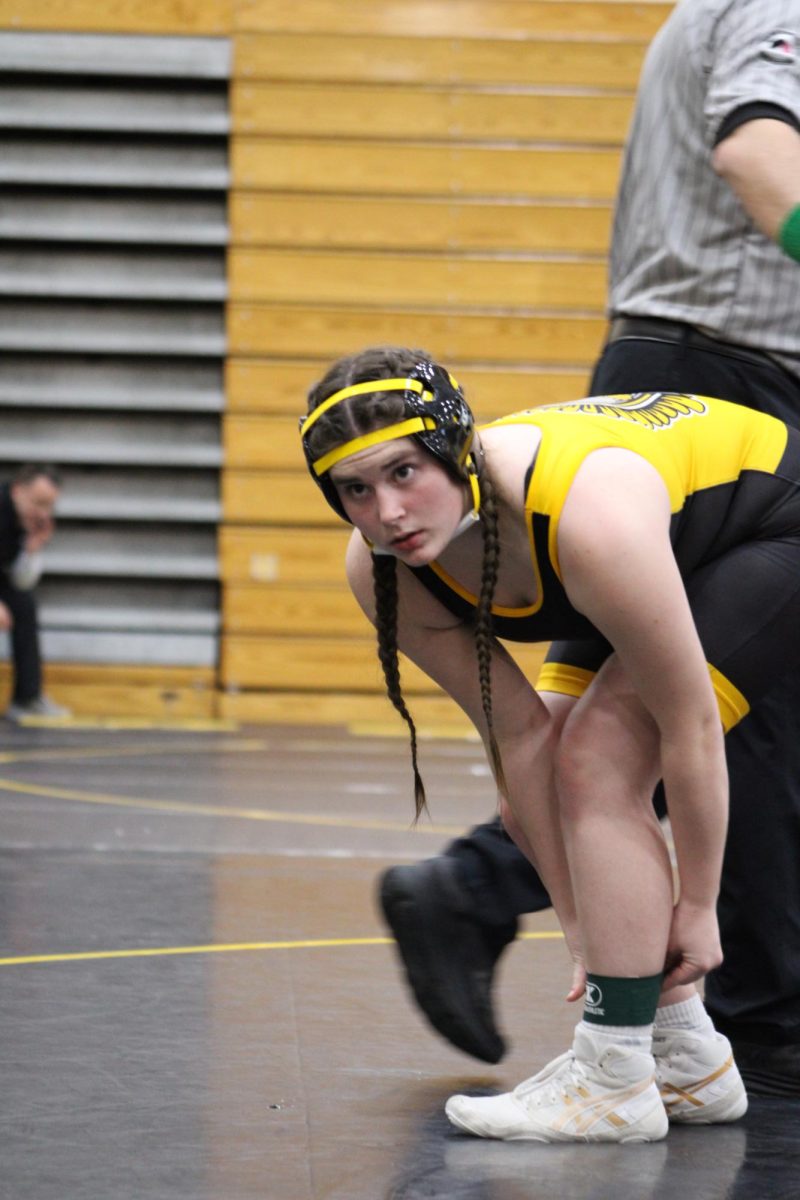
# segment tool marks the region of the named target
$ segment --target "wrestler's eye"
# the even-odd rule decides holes
[[[356,481],[352,481],[347,483],[337,485],[340,494],[348,498],[356,500],[361,499],[366,496],[369,490],[366,484]]]

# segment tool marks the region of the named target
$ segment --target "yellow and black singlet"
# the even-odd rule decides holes
[[[640,393],[588,399],[514,413],[485,427],[528,425],[542,430],[540,444],[525,485],[524,509],[536,586],[536,602],[527,608],[493,607],[493,630],[498,637],[521,642],[599,636],[590,622],[572,607],[563,586],[558,556],[558,528],[563,505],[579,467],[594,450],[619,447],[639,454],[658,471],[668,490],[672,512],[670,538],[683,579],[743,543],[800,534],[800,437],[777,419],[722,400],[679,393]],[[416,576],[450,611],[466,619],[473,618],[477,600],[437,564],[415,569]]]

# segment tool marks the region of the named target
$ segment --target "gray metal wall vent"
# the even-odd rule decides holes
[[[48,551],[40,598],[45,651],[50,660],[211,666],[216,663],[219,621],[217,541],[225,331],[230,45],[228,39],[1,33],[0,48],[0,480],[23,461],[55,461],[63,467],[66,483],[56,536]]]

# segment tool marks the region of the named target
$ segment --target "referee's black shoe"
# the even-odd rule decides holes
[[[800,1098],[800,1042],[775,1045],[756,1044],[737,1038],[734,1031],[730,1036],[735,1059],[747,1091],[750,1096],[770,1096],[788,1098]]]
[[[379,880],[379,901],[395,940],[415,1000],[433,1028],[459,1049],[486,1062],[497,1063],[506,1052],[506,1043],[497,1028],[492,1007],[492,985],[495,966],[503,950],[516,937],[516,922],[496,929],[479,922],[472,897],[459,878],[456,861],[445,856],[411,865],[392,867]]]

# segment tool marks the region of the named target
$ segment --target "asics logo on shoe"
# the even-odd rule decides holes
[[[676,1106],[684,1102],[699,1108],[705,1107],[705,1102],[695,1094],[719,1079],[734,1067],[733,1056],[729,1056],[723,1064],[714,1072],[686,1087],[681,1088],[669,1082],[662,1082],[660,1089],[662,1100],[668,1112]]]
[[[654,1038],[657,1082],[664,1107],[671,1122],[695,1124],[717,1124],[738,1120],[747,1111],[747,1094],[733,1058],[729,1041],[723,1035],[699,1036],[679,1030],[660,1030]]]
[[[562,1116],[551,1123],[554,1131],[569,1132],[574,1135],[583,1136],[587,1135],[591,1129],[606,1120],[617,1129],[623,1129],[637,1119],[641,1114],[637,1112],[629,1116],[623,1112],[626,1102],[644,1094],[651,1088],[654,1081],[652,1075],[627,1089],[615,1092],[612,1096],[601,1096],[576,1101],[568,1096],[564,1096],[565,1110]]]

